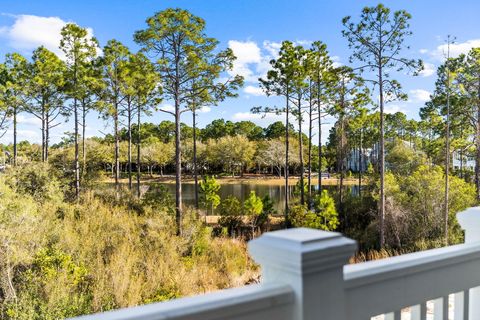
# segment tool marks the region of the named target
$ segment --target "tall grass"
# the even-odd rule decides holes
[[[221,237],[211,237],[211,230],[200,222],[193,211],[187,212],[184,222],[184,237],[175,236],[174,218],[168,210],[138,202],[124,200],[114,204],[105,192],[100,196],[94,192],[84,192],[80,203],[67,203],[51,196],[53,188],[60,189],[56,187],[47,187],[49,197],[42,199],[41,195],[16,188],[17,182],[1,177],[0,188],[0,319],[55,319],[176,298],[241,285],[256,277],[256,268],[249,259],[243,242]]]

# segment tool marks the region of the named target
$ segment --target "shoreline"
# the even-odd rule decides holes
[[[243,184],[266,185],[274,185],[283,186],[285,183],[284,177],[280,178],[271,176],[249,175],[245,175],[242,177],[215,177],[219,184]],[[141,179],[141,184],[156,183],[175,184],[175,178],[173,175],[163,176],[145,177]],[[322,185],[336,185],[339,183],[339,179],[335,178],[326,178],[322,179]],[[194,184],[194,179],[190,176],[184,176],[182,179],[182,184]],[[358,179],[353,179],[344,179],[344,185],[354,185],[358,184]],[[295,185],[301,179],[297,176],[289,177],[289,185]],[[315,177],[311,177],[312,185],[316,186],[319,180]],[[122,184],[128,184],[128,178],[121,178],[119,182]],[[112,178],[108,178],[102,182],[112,183],[114,182]],[[362,180],[362,184],[364,184],[366,180]],[[199,183],[201,180],[201,176],[199,176]],[[305,177],[305,182],[308,182]]]

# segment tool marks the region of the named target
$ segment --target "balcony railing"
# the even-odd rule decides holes
[[[203,295],[80,317],[85,320],[195,320],[216,319],[249,320],[253,319],[298,320],[352,320],[375,319],[396,320],[404,319],[419,320],[425,319],[444,320],[480,320],[480,271],[480,206],[458,214],[458,219],[465,232],[465,244],[457,245],[379,260],[351,265],[345,265],[356,250],[356,242],[339,234],[302,228],[278,231],[267,233],[249,243],[249,250],[254,260],[260,264],[262,269],[262,283]]]

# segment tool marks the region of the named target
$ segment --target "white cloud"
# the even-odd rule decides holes
[[[0,37],[7,39],[9,46],[15,49],[23,51],[31,51],[42,45],[54,52],[61,57],[64,56],[59,47],[61,37],[60,32],[67,22],[58,17],[46,17],[31,15],[13,15],[14,21],[12,25],[0,27]],[[93,31],[91,28],[87,28],[88,35],[93,37]]]
[[[204,107],[201,107],[198,111],[202,113],[207,113],[211,111],[211,107],[207,106],[202,106]]]
[[[279,42],[274,42],[266,40],[263,42],[263,46],[270,56],[275,59],[278,58],[278,54],[282,44]]]
[[[399,112],[401,112],[406,113],[404,108],[402,106],[395,104],[386,104],[384,110],[385,113],[389,114],[393,114]]]
[[[18,129],[17,132],[17,141],[21,141],[26,140],[32,143],[37,143],[41,142],[41,139],[40,130],[39,130]],[[11,143],[13,135],[13,129],[8,129],[0,140],[3,143]]]
[[[409,91],[410,99],[411,97],[412,102],[425,102],[430,100],[430,96],[431,94],[429,91],[421,89],[414,89]]]
[[[435,65],[434,65],[430,63],[424,63],[424,69],[418,74],[423,77],[428,77],[434,75],[436,71]]]
[[[343,65],[342,64],[340,61],[340,57],[338,56],[332,56],[331,58],[332,62],[332,66],[335,68],[337,68]]]
[[[418,51],[422,54],[424,54],[428,53],[428,49],[421,49]]]
[[[160,105],[159,109],[161,109],[165,111],[172,112],[176,111],[175,110],[175,107],[173,105],[169,104],[163,104],[161,105]]]
[[[258,78],[265,77],[267,72],[270,68],[270,60],[278,58],[278,54],[282,43],[265,40],[260,46],[256,42],[249,40],[245,41],[231,40],[227,44],[237,58],[234,62],[233,69],[228,74],[233,75],[237,74],[243,76],[246,82],[254,83],[258,81]],[[295,45],[302,45],[306,47],[310,46],[312,42],[308,40],[299,40],[294,42]]]
[[[261,88],[255,86],[249,85],[244,88],[244,92],[247,94],[255,96],[264,96],[265,94]]]
[[[463,42],[450,44],[450,57],[458,57],[461,53],[465,54],[469,52],[473,48],[480,47],[480,39],[473,39]],[[444,44],[440,45],[435,49],[431,51],[427,51],[433,58],[439,61],[444,61],[447,54],[448,48],[448,44],[444,43]]]
[[[276,121],[283,121],[285,117],[281,115],[273,114],[256,114],[249,112],[237,112],[239,113],[235,113],[232,117],[232,120],[239,121],[253,121],[257,123],[270,123]]]
[[[26,116],[19,114],[21,115],[17,115],[17,122],[20,124],[30,125],[39,126],[41,125],[41,121],[39,118],[35,117],[24,117]]]
[[[252,41],[248,41],[242,42],[243,41],[230,40],[228,43],[229,48],[232,50],[237,59],[234,61],[233,68],[230,72],[230,74],[243,76],[246,81],[252,82],[258,80],[254,73],[251,67],[255,64],[259,64],[262,60],[262,57],[260,49],[256,43]]]

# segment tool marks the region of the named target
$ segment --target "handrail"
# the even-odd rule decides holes
[[[480,320],[480,206],[458,214],[458,220],[465,232],[465,244],[413,253],[385,259],[351,265],[346,265],[356,249],[356,242],[337,233],[301,228],[268,232],[248,243],[250,253],[254,260],[262,266],[262,284],[230,289],[198,296],[81,317],[84,320],[215,320],[220,319],[243,320],[365,320],[384,313],[388,320],[400,320],[403,308],[410,307],[411,320],[425,320],[427,311],[427,301],[433,300],[434,319],[447,320],[450,309],[449,296],[454,293],[454,306],[455,320]]]
[[[289,306],[292,305],[294,298],[293,290],[288,285],[276,284],[258,284],[237,288],[229,289],[202,295],[177,299],[160,303],[156,303],[79,317],[78,320],[174,320],[237,319],[244,318],[250,314],[249,319],[262,319],[263,316],[269,315],[279,319],[291,319],[291,314]]]
[[[360,319],[365,319],[377,315],[398,310],[452,294],[466,290],[480,285],[480,242],[468,244],[464,244],[418,252],[390,258],[344,266],[344,281],[347,299],[346,309]]]

